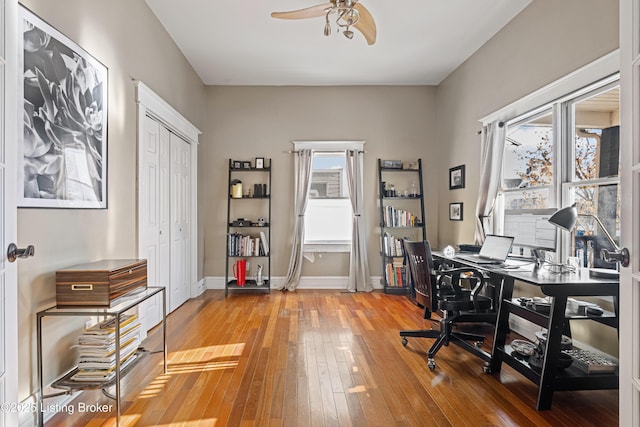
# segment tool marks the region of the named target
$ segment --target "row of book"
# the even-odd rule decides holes
[[[420,222],[419,218],[412,214],[411,212],[399,209],[392,206],[384,206],[384,225],[387,227],[412,227],[417,226]]]
[[[269,253],[269,243],[264,232],[260,232],[260,236],[245,235],[241,233],[229,233],[228,238],[228,252],[229,256],[267,256]]]
[[[116,345],[115,316],[84,330],[78,338],[78,343],[70,348],[78,350],[77,372],[70,378],[75,381],[88,382],[104,382],[112,380],[116,375]],[[140,323],[136,314],[121,315],[120,324],[120,369],[124,368],[135,359],[137,350],[140,344]]]
[[[382,238],[382,251],[386,256],[403,257],[404,255],[402,240],[393,236],[386,232],[385,232]]]
[[[403,258],[394,258],[392,262],[386,263],[385,268],[385,279],[388,287],[405,287],[407,284],[407,269],[403,262]]]

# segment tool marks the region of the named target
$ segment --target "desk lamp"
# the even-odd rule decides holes
[[[551,216],[548,221],[555,226],[565,230],[571,232],[575,226],[578,217],[591,217],[596,221],[603,231],[605,236],[615,250],[613,253],[604,248],[601,252],[601,259],[607,262],[619,262],[624,268],[629,265],[630,256],[627,248],[621,248],[618,246],[601,221],[596,215],[590,214],[578,214],[575,202],[573,205],[560,209]],[[590,269],[590,275],[594,276],[598,276],[598,270]],[[612,272],[608,274],[614,274]]]

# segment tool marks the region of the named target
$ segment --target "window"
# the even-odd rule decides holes
[[[293,141],[295,150],[310,149],[314,152],[311,167],[311,175],[305,217],[305,225],[303,247],[303,252],[350,252],[352,243],[352,236],[353,216],[350,198],[347,171],[347,150],[364,151],[364,141]],[[356,181],[352,185],[360,186],[362,181],[362,156],[359,156],[357,168],[360,172],[352,178]],[[296,163],[296,171],[300,164]]]
[[[311,181],[309,193],[309,198],[305,214],[305,250],[311,249],[336,250],[340,247],[347,246],[346,250],[350,250],[352,227],[352,210],[347,188],[346,175],[346,160],[344,152],[316,152],[313,159]],[[332,249],[326,246],[334,246]]]
[[[571,143],[569,180],[564,184],[567,202],[575,202],[579,216],[570,248],[571,254],[576,254],[586,260],[587,264],[597,267],[615,268],[615,264],[608,265],[600,259],[599,254],[602,249],[614,250],[601,227],[605,228],[618,245],[620,234],[619,225],[620,205],[619,182],[620,146],[619,142],[619,87],[617,83],[592,91],[568,103],[568,121],[571,125],[568,133]]]
[[[552,117],[550,109],[546,109],[541,113],[513,125],[509,125],[506,132],[505,153],[504,152],[502,187],[505,209],[513,210],[547,208],[553,206],[554,162],[554,155]]]
[[[564,207],[576,203],[579,215],[578,222],[573,233],[562,233],[563,246],[559,249],[563,256],[581,256],[585,266],[615,268],[615,264],[607,264],[598,258],[601,249],[613,249],[605,235],[602,226],[617,241],[619,237],[620,196],[619,191],[619,84],[617,74],[507,122],[501,185],[498,200],[498,223],[505,211],[516,212],[520,210]],[[500,226],[498,232],[504,231]]]

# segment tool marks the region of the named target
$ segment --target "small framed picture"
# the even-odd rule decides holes
[[[263,169],[264,167],[264,158],[260,157],[256,157],[258,158],[255,158],[255,168],[258,169]]]
[[[251,162],[247,161],[243,161],[245,162],[242,162],[242,168],[245,169],[251,169]]]
[[[450,203],[449,206],[449,219],[452,221],[462,221],[463,219],[463,203],[459,202],[455,202],[457,203]]]
[[[240,161],[233,161],[233,168],[236,169],[241,169],[242,167],[242,165]]]
[[[456,189],[460,189],[465,187],[465,165],[461,165],[449,169],[449,190]]]

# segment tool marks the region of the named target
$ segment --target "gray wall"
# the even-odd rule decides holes
[[[272,275],[286,276],[290,252],[293,223],[293,157],[287,152],[293,148],[291,140],[365,140],[364,189],[365,208],[369,233],[368,250],[372,275],[381,275],[377,192],[377,158],[407,160],[423,157],[426,184],[436,179],[437,158],[429,155],[429,148],[435,144],[435,87],[409,87],[239,87],[216,86],[207,88],[207,117],[202,156],[204,165],[202,186],[205,232],[205,276],[224,276],[224,264],[228,159],[241,160],[252,160],[256,157],[272,158],[274,166],[272,181]],[[302,276],[348,276],[348,254],[325,254],[313,263],[305,262]],[[427,188],[427,208],[428,234],[437,238],[435,193],[431,191]]]
[[[205,102],[204,85],[172,41],[143,0],[67,0],[63,1],[33,0],[23,2],[28,8],[93,55],[107,67],[109,72],[108,167],[108,210],[18,209],[18,241],[21,245],[32,244],[36,246],[36,257],[22,262],[18,265],[19,283],[19,351],[22,362],[19,367],[20,397],[24,398],[33,391],[35,383],[35,312],[55,303],[55,271],[70,265],[107,258],[133,258],[137,256],[136,217],[137,122],[134,79],[143,81],[197,127],[203,128]],[[74,359],[67,348],[85,321],[47,320],[46,338],[47,380],[69,368]]]

